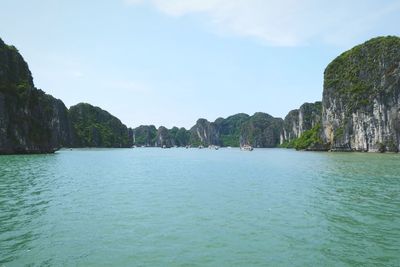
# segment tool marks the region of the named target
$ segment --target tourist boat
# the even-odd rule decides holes
[[[253,149],[253,147],[249,145],[244,145],[240,147],[242,149],[240,150],[247,151],[252,151]]]

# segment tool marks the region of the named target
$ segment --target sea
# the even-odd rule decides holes
[[[256,149],[250,152],[235,148],[205,149],[189,148],[133,148],[129,149],[65,149],[49,155],[24,155],[0,156],[0,267],[23,266],[400,266],[400,154],[304,152],[287,149]]]

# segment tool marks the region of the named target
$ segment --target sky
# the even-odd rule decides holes
[[[334,1],[316,0],[84,0],[0,0],[0,38],[8,44],[15,45],[28,63],[36,86],[55,97],[63,100],[67,107],[82,102],[86,102],[104,109],[116,116],[129,127],[144,125],[192,127],[198,118],[205,118],[211,121],[238,113],[265,112],[277,117],[282,117],[305,102],[319,101],[322,97],[324,68],[339,54],[373,37],[387,35],[400,35],[400,1],[378,0],[338,0]]]

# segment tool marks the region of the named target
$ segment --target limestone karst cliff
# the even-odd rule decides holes
[[[62,146],[69,144],[70,138],[68,115],[68,111],[62,101],[46,94],[34,86],[33,79],[27,64],[16,48],[12,46],[6,45],[0,38],[0,154],[25,153],[47,153],[52,152]]]
[[[286,141],[290,141],[294,139],[298,138],[306,131],[311,129],[316,125],[321,123],[322,107],[322,103],[319,101],[314,103],[305,103],[298,109],[293,110],[288,113],[284,120],[283,134],[282,138],[282,142]]]
[[[143,146],[152,147],[154,146],[159,147],[186,146],[190,144],[190,131],[183,128],[174,127],[168,130],[165,126],[161,126],[157,129],[154,125],[147,126],[143,125],[133,129],[133,144],[137,146]]]
[[[51,96],[38,89],[34,85],[32,76],[27,64],[21,55],[15,47],[7,45],[0,39],[0,154],[31,153],[51,153],[62,147],[127,147],[131,146],[132,134],[119,120],[105,111],[86,104],[77,105],[68,110],[62,101]]]
[[[175,145],[175,141],[170,132],[166,127],[162,126],[157,130],[155,145],[155,146],[162,147],[171,147]]]
[[[280,140],[280,146],[291,148],[313,150],[328,150],[328,147],[324,143],[321,137],[321,127],[322,105],[320,101],[313,103],[305,103],[298,109],[290,111],[284,120],[283,129]]]
[[[133,143],[134,145],[143,146],[155,146],[156,143],[157,129],[154,125],[146,126],[148,125],[142,125],[138,127],[133,129]]]
[[[375,38],[355,47],[339,56],[328,65],[324,73],[323,97],[322,102],[305,103],[298,109],[290,111],[284,120],[259,112],[251,116],[241,113],[225,118],[219,118],[212,122],[200,118],[190,130],[174,127],[170,129],[163,127],[145,126],[129,129],[117,118],[97,107],[82,103],[67,109],[62,101],[55,98],[34,87],[32,76],[27,64],[15,47],[7,45],[0,39],[0,154],[25,153],[50,153],[61,147],[129,147],[133,145],[148,146],[206,146],[210,145],[229,146],[251,145],[255,147],[274,147],[279,146],[310,150],[398,152],[400,147],[400,38],[392,36]]]
[[[190,130],[191,134],[190,138],[190,142],[195,145],[201,145],[205,146],[214,145],[220,145],[220,135],[219,131],[218,126],[217,124],[213,122],[209,122],[208,120],[204,119],[198,119],[196,123]]]
[[[218,118],[215,122],[219,130],[220,136],[220,142],[222,146],[239,147],[241,138],[242,126],[250,117],[248,114],[243,113],[239,113],[228,117],[224,119],[225,118]]]
[[[240,145],[250,145],[254,147],[266,148],[275,147],[279,144],[281,134],[283,126],[283,120],[280,118],[275,118],[268,114],[260,112],[257,112],[246,121],[243,124],[241,128],[240,139]]]
[[[80,103],[70,108],[69,111],[70,120],[72,127],[72,140],[71,145],[74,147],[131,147],[132,145],[128,128],[117,118],[106,111],[86,103]]]
[[[175,146],[184,146],[188,145],[195,146],[208,146],[212,145],[219,146],[227,146],[238,147],[242,145],[251,145],[255,147],[275,147],[279,144],[279,140],[283,125],[283,120],[279,118],[275,118],[265,113],[258,112],[251,116],[241,113],[224,118],[218,118],[213,123],[205,119],[199,119],[193,127],[189,130],[182,128],[173,127],[172,129],[168,129],[162,126],[157,130],[154,126],[140,126],[134,130],[134,145],[166,147]]]
[[[390,36],[374,38],[343,53],[327,66],[324,75],[324,85],[322,107],[322,136],[325,142],[330,145],[332,150],[363,151],[399,151],[400,128],[400,38]]]

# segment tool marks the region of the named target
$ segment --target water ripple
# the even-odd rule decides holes
[[[0,156],[0,266],[247,266],[400,266],[400,159],[399,155],[322,153],[307,153],[276,149],[257,149],[248,154],[235,149],[205,150],[170,149],[138,149],[126,150],[89,149],[85,150],[61,151],[53,155],[23,156]]]

